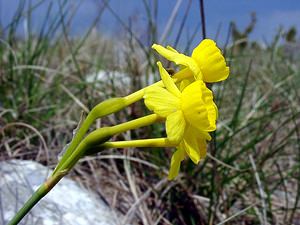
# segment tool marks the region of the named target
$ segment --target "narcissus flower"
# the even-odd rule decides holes
[[[228,77],[229,73],[229,67],[226,66],[225,60],[220,50],[216,45],[215,41],[208,39],[204,39],[193,51],[191,57],[187,56],[176,51],[176,50],[169,46],[166,48],[160,45],[155,44],[151,47],[154,49],[161,55],[167,59],[176,63],[176,64],[184,66],[190,69],[193,73],[196,80],[202,79],[205,82],[218,82],[224,80]]]
[[[160,116],[166,118],[166,130],[168,141],[177,145],[177,150],[173,155],[171,161],[171,166],[169,174],[169,179],[172,179],[176,177],[179,171],[181,161],[188,155],[195,164],[199,162],[201,158],[204,158],[206,154],[206,141],[211,139],[210,135],[207,133],[216,130],[217,108],[214,102],[212,93],[206,86],[202,80],[198,80],[189,84],[187,80],[183,82],[179,90],[173,80],[162,66],[161,62],[157,62],[161,77],[165,87],[153,86],[146,89],[144,97],[146,106],[155,113]]]

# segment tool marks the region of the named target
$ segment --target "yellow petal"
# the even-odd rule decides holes
[[[200,130],[193,128],[195,127],[189,126],[188,129],[187,134],[191,133],[195,135],[197,141],[198,147],[197,151],[198,150],[200,157],[200,159],[204,159],[206,157],[207,141],[206,143],[207,139],[209,142],[211,139],[211,137],[208,132],[198,131]]]
[[[185,153],[183,149],[182,148],[178,148],[173,155],[171,159],[171,164],[169,172],[168,179],[170,180],[174,179],[178,175],[180,168],[181,161],[183,161],[185,157]]]
[[[205,39],[193,50],[192,57],[197,63],[201,70],[203,75],[203,80],[206,82],[216,82],[224,80],[228,77],[229,73],[229,67],[226,66],[225,58],[223,56],[220,50],[216,45],[214,41],[209,39]]]
[[[180,99],[181,93],[178,89],[173,80],[168,73],[163,67],[161,63],[162,62],[157,62],[158,68],[159,66],[159,71],[163,82],[167,90]]]
[[[210,140],[212,139],[209,133],[207,132],[201,132],[200,136],[201,134],[201,137],[204,137],[202,138],[208,141],[212,141]]]
[[[183,147],[185,151],[193,162],[197,165],[200,160],[201,156],[200,155],[198,143],[197,138],[197,133],[193,132],[193,129],[191,129],[187,128],[184,135],[183,146]]]
[[[206,103],[206,105],[208,117],[209,122],[210,126],[206,131],[214,131],[216,128],[216,121],[218,117],[218,109],[214,102],[212,100],[210,103]]]
[[[185,79],[181,81],[179,87],[180,91],[183,91],[185,87],[186,87],[191,84],[194,80],[192,82],[192,79]]]
[[[218,109],[216,105],[213,101],[213,95],[211,90],[207,88],[205,84],[202,82],[201,84],[202,98],[207,107],[208,117],[210,124],[215,124],[215,122],[218,117]],[[208,130],[215,129],[214,127],[216,125],[212,125],[214,126]]]
[[[207,144],[205,139],[203,138],[199,138],[198,140],[197,138],[198,144],[199,152],[201,159],[204,159],[206,157],[207,151]]]
[[[182,93],[181,102],[182,102],[181,107],[185,118],[188,123],[193,126],[202,131],[212,131],[216,129],[216,116],[217,114],[215,110],[215,106],[213,100],[212,92],[206,88],[205,84],[200,80],[194,82],[185,88]],[[203,88],[207,89],[203,93]]]
[[[199,132],[198,130],[191,126],[190,126],[186,128],[186,130],[184,136],[183,144],[181,145],[192,161],[196,164],[201,160],[199,159],[204,159],[206,156],[206,151],[207,145],[206,140],[211,139],[210,135],[206,132]]]
[[[174,74],[172,77],[175,81],[175,82],[179,80],[187,79],[191,79],[189,78],[193,79],[194,77],[193,73],[189,68],[185,67],[186,68],[183,68]]]
[[[194,74],[194,76],[200,79],[202,79],[202,74],[200,69],[197,63],[193,58],[177,52],[178,51],[175,52],[172,50],[167,49],[160,45],[154,44],[152,46],[153,50],[154,49],[161,55],[170,61],[174,62],[178,65],[183,65],[189,68]]]
[[[181,110],[179,110],[169,115],[166,120],[166,131],[168,139],[171,143],[179,144],[183,137],[183,136],[185,129],[186,124],[185,121],[183,114]]]
[[[193,126],[189,125],[188,129],[191,129],[190,133],[191,132],[195,134],[196,134],[198,140],[199,139],[203,139],[209,141],[212,139],[209,133],[205,131],[200,130]]]
[[[146,88],[144,96],[145,104],[148,108],[148,109],[153,111],[160,116],[165,117],[176,111],[180,108],[180,99],[178,98],[162,87],[152,86],[153,87]]]
[[[169,46],[166,46],[167,49],[172,51],[176,53],[178,53],[178,51],[172,47],[168,45]]]

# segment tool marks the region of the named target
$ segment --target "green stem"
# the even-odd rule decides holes
[[[137,93],[139,94],[133,97],[135,98],[127,98],[129,99],[121,98],[115,98],[109,99],[100,103],[92,109],[92,110],[79,128],[71,142],[66,151],[63,155],[59,163],[56,167],[52,175],[54,175],[59,171],[61,166],[67,158],[69,158],[86,134],[88,130],[95,120],[102,117],[118,111],[131,104],[140,96],[143,97],[142,93]]]
[[[138,140],[122,141],[110,142],[106,142],[98,147],[106,149],[111,148],[119,148],[138,147],[175,147],[176,145],[169,142],[170,141],[166,138],[155,138],[151,139],[144,139]]]
[[[86,136],[78,146],[71,156],[61,165],[60,170],[70,170],[83,156],[88,155],[94,154],[94,146],[100,145],[107,141],[112,136],[129,130],[134,129],[152,124],[157,121],[161,119],[160,117],[155,114],[152,114],[147,116],[140,118],[121,124],[111,127],[107,127],[101,128],[92,132]]]
[[[93,122],[94,122],[95,118],[93,114],[91,112],[87,117],[79,128],[71,142],[62,157],[60,161],[56,167],[52,174],[54,176],[59,170],[61,166],[61,163],[65,161],[72,153],[73,151],[78,145],[83,138],[86,133]]]
[[[106,127],[98,129],[92,132],[85,137],[80,143],[76,149],[62,164],[59,171],[70,170],[77,162],[77,161],[85,155],[90,155],[89,149],[90,149],[94,146],[99,145],[107,141],[112,136],[129,130],[134,129],[152,124],[157,121],[162,120],[159,116],[155,114],[151,114],[151,115],[146,116],[127,122],[111,127]]]
[[[41,185],[38,189],[30,198],[24,205],[17,213],[8,224],[9,225],[15,225],[19,223],[22,219],[37,203],[38,202],[63,178],[67,172],[66,170],[66,172],[62,172],[58,173],[54,176],[48,178],[46,182]]]
[[[152,114],[147,116],[143,117],[127,122],[111,127],[106,127],[98,129],[92,132],[85,137],[80,143],[74,152],[61,165],[59,171],[67,171],[71,170],[78,161],[84,156],[93,154],[93,146],[100,145],[108,140],[112,136],[129,130],[134,129],[152,124],[157,121],[161,120],[161,118],[155,114]]]
[[[136,129],[141,127],[150,125],[160,120],[164,120],[156,114],[151,114],[134,120],[110,127],[102,128],[94,131],[89,134],[80,144],[87,145],[88,147],[92,147],[103,143],[104,142],[100,143],[97,141],[102,138],[103,138],[103,134],[102,129],[106,129],[106,135],[112,136],[129,130]]]
[[[112,136],[129,130],[134,129],[152,124],[157,121],[161,119],[160,117],[155,114],[153,114],[143,117],[124,123],[111,127],[106,127],[98,129],[94,131],[89,134],[83,139],[75,150],[60,166],[59,171],[64,170],[70,170],[83,156],[93,154],[90,150],[94,146],[99,145],[107,141]]]

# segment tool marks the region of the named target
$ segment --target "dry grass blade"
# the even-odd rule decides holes
[[[135,201],[138,202],[140,198],[138,193],[140,192],[139,188],[136,184],[135,179],[136,178],[132,176],[132,172],[130,167],[130,161],[125,159],[124,162],[124,166],[126,175],[129,185],[131,191],[133,195]],[[145,225],[150,224],[149,218],[150,220],[150,218],[147,211],[148,211],[146,205],[145,206],[144,202],[140,201],[141,204],[137,204],[138,209],[141,215],[141,219]],[[130,151],[129,149],[126,154],[129,154],[129,150]],[[126,216],[125,218],[127,219],[128,217]],[[134,209],[136,209],[135,206]],[[125,224],[127,223],[122,223]]]
[[[9,50],[9,52],[10,50],[13,56],[15,65],[19,64],[18,63],[18,60],[17,55],[13,48],[11,47],[9,43],[4,40],[0,38],[0,43],[1,43],[6,46]]]
[[[265,200],[266,199],[266,195],[262,185],[261,180],[257,171],[257,168],[253,158],[252,155],[249,155],[249,157],[253,170],[255,174],[255,176],[259,191],[261,199],[262,208],[263,214],[262,212],[263,216],[261,223],[262,224],[266,225],[267,223],[267,212]]]
[[[5,125],[5,126],[0,129],[0,133],[4,134],[4,130],[10,127],[17,126],[22,126],[27,128],[33,131],[38,136],[41,141],[43,146],[44,146],[44,148],[46,155],[47,162],[49,162],[49,152],[46,142],[44,138],[38,130],[32,126],[28,124],[21,122],[13,122],[15,123],[10,123]]]
[[[47,68],[41,66],[29,65],[19,65],[12,68],[15,70],[31,69],[36,70],[47,71],[45,72],[55,73],[59,74],[64,75],[64,73],[58,70]],[[72,93],[65,85],[61,84],[60,85],[60,86],[74,101],[84,112],[89,113],[90,110],[89,110],[87,106],[85,106],[83,102]],[[36,76],[45,82],[49,83],[45,79],[39,76]]]
[[[131,221],[135,211],[137,207],[139,207],[143,202],[145,200],[148,198],[152,191],[159,191],[164,185],[168,183],[168,181],[165,177],[165,179],[163,179],[156,184],[155,183],[154,188],[150,188],[141,195],[131,207],[126,214],[122,223],[122,224],[126,224]]]
[[[218,163],[218,164],[222,165],[222,166],[227,168],[231,170],[233,170],[239,172],[243,172],[247,170],[248,169],[242,170],[241,170],[225,163],[218,159],[214,157],[209,153],[207,153],[207,156]]]
[[[99,156],[91,157],[86,157],[80,160],[80,162],[93,161],[91,160],[100,159],[115,159],[128,160],[142,164],[147,166],[153,169],[157,170],[161,169],[160,167],[156,165],[145,160],[140,159],[135,157],[130,156],[118,155],[97,155]]]
[[[220,223],[216,224],[218,225],[222,225],[230,221],[231,220],[232,220],[246,212],[248,210],[255,206],[257,204],[253,204],[249,206],[233,215],[228,218]]]
[[[90,109],[89,111],[88,107],[85,106],[83,102],[78,99],[75,95],[63,85],[60,85],[63,90],[74,100],[74,102],[84,110],[84,112],[89,113]]]
[[[161,36],[159,40],[159,43],[163,43],[167,37],[167,36],[170,32],[171,29],[173,25],[175,20],[178,13],[179,8],[180,10],[180,5],[182,4],[182,0],[177,0],[175,5],[169,18],[167,22],[166,27],[162,30],[164,30],[162,35]]]

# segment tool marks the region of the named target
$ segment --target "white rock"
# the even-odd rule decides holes
[[[34,224],[43,225],[112,225],[121,224],[118,220],[119,215],[108,207],[98,196],[81,187],[75,182],[67,178],[63,178],[52,190],[49,194],[44,197],[31,211],[22,221],[20,224],[26,224],[30,225]],[[12,160],[5,162],[0,162],[0,216],[0,224],[7,224],[8,221],[31,195],[45,180],[51,172],[48,168],[38,163],[31,161]]]
[[[112,83],[116,86],[124,86],[124,84],[127,88],[130,84],[131,80],[129,75],[128,74],[116,71],[108,71],[100,70],[100,71],[96,73],[88,74],[86,77],[86,81],[89,83],[99,82],[102,83]]]

